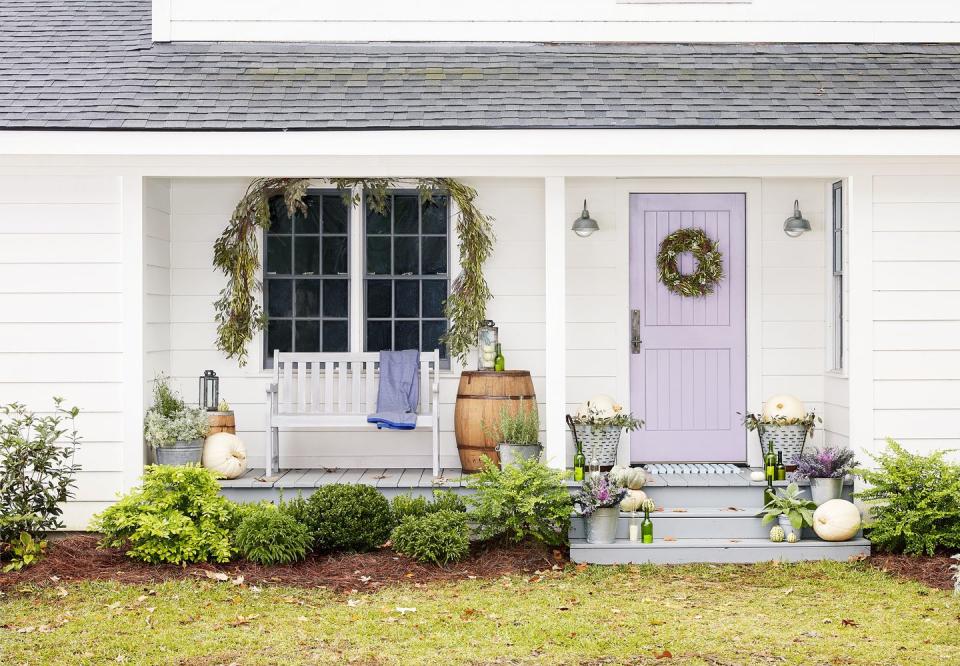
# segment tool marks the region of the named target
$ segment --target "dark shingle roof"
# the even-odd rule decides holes
[[[0,128],[73,129],[223,129],[626,128],[719,127],[884,128],[960,127],[960,45],[749,44],[342,43],[150,43],[150,0],[0,0]]]

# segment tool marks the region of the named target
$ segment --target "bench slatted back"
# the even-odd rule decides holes
[[[320,353],[274,352],[273,382],[278,386],[278,402],[279,414],[371,414],[375,412],[379,382],[379,352],[356,353]],[[438,378],[440,358],[439,351],[422,352],[420,356],[420,402],[417,413],[421,415],[432,414],[431,386]]]

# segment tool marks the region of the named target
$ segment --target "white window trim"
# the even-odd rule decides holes
[[[826,373],[832,376],[847,377],[848,373],[849,359],[847,342],[850,324],[845,325],[844,319],[848,319],[842,310],[849,307],[849,299],[848,234],[848,208],[846,179],[829,179],[826,185],[826,213],[824,222],[825,282],[826,309],[825,334],[826,360]],[[834,273],[834,213],[833,192],[835,183],[840,183],[842,227],[841,252],[842,273],[840,277],[840,287],[839,304],[836,292],[837,277]],[[837,340],[837,324],[838,314],[840,318],[840,333],[843,339]],[[838,368],[837,363],[838,344],[840,355],[840,364]]]

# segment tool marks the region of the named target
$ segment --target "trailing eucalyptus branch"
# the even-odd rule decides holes
[[[289,215],[306,211],[304,200],[311,179],[304,178],[262,178],[253,181],[236,207],[228,226],[214,245],[214,265],[227,276],[227,283],[214,305],[217,324],[217,346],[229,358],[236,358],[241,366],[246,364],[249,345],[256,333],[264,328],[267,319],[257,296],[263,287],[257,276],[260,269],[259,250],[259,229],[268,230],[270,225],[269,200],[275,196],[282,196]],[[421,201],[430,201],[437,193],[445,193],[456,205],[456,229],[460,244],[459,255],[461,271],[455,280],[445,305],[446,314],[451,324],[442,339],[450,354],[465,362],[468,351],[474,346],[478,327],[486,317],[486,305],[492,295],[483,274],[483,265],[492,252],[494,240],[491,217],[476,208],[476,190],[452,178],[418,178],[416,182]],[[331,182],[350,200],[356,201],[361,192],[365,193],[368,209],[382,213],[386,212],[390,190],[408,179],[388,178],[332,178]]]

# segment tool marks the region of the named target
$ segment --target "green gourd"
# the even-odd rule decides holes
[[[785,539],[785,533],[783,529],[779,526],[774,526],[770,531],[770,541],[776,543],[782,543]]]
[[[797,543],[799,540],[796,533],[792,532],[787,536],[786,541],[789,543]]]

